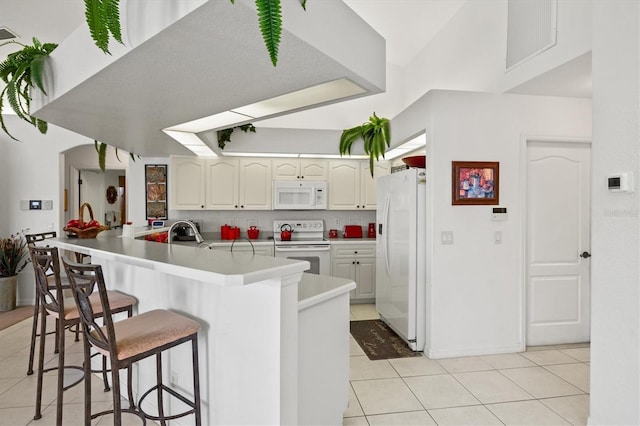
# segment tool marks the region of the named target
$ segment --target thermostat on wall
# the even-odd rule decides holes
[[[623,173],[618,173],[607,176],[607,181],[608,189],[613,192],[633,192],[634,188],[633,181],[633,174],[630,172]]]
[[[492,213],[491,220],[496,221],[502,221],[507,220],[508,215],[507,214],[507,208],[503,207],[495,207],[492,209]]]

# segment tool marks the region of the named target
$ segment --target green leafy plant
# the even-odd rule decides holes
[[[369,157],[371,177],[374,173],[374,158],[377,162],[380,156],[384,158],[386,148],[390,146],[391,135],[390,132],[390,123],[389,119],[376,116],[375,111],[366,123],[343,131],[340,140],[339,151],[341,156],[351,154],[351,148],[354,142],[360,139],[364,140],[364,151]]]
[[[85,0],[85,17],[92,37],[97,47],[105,53],[110,54],[108,48],[111,35],[118,43],[123,43],[121,32],[119,5],[119,0]],[[282,27],[281,0],[255,0],[258,16],[259,27],[273,66],[277,66],[279,44],[281,39]],[[300,0],[301,7],[306,11],[307,0]],[[230,0],[233,5],[236,0]]]
[[[8,238],[0,239],[0,277],[5,277],[14,276],[24,269],[28,262],[29,261],[27,257],[28,251],[26,240],[24,236],[24,231],[20,231],[14,235],[13,234]]]
[[[94,146],[98,154],[98,158],[99,168],[104,172],[106,168],[106,157],[108,144],[94,140]],[[129,153],[130,158],[135,162],[136,158],[140,158],[140,156],[133,153]],[[121,161],[119,157],[118,149],[116,146],[115,150],[115,154],[118,161]]]
[[[246,124],[230,128],[220,130],[217,132],[218,138],[218,145],[220,149],[225,149],[226,143],[231,141],[231,134],[237,129],[241,130],[246,133],[249,132],[255,133],[256,129],[252,123]]]
[[[4,42],[1,46],[12,43],[22,46],[21,50],[9,54],[5,60],[0,63],[0,77],[6,85],[0,94],[0,128],[14,140],[18,140],[7,130],[2,114],[5,94],[9,104],[18,117],[28,122],[34,126],[44,135],[47,131],[47,122],[30,115],[31,89],[36,86],[46,95],[43,82],[43,72],[45,60],[58,45],[51,43],[41,43],[34,37],[32,46],[13,41]]]
[[[123,44],[121,32],[119,6],[119,0],[85,0],[85,16],[91,36],[97,47],[105,53],[110,54],[108,47],[111,35],[117,42]]]

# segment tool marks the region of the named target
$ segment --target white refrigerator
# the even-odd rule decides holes
[[[376,248],[376,308],[382,320],[409,344],[412,350],[423,351],[425,346],[426,312],[426,198],[425,169],[413,168],[377,178],[377,221],[378,225]]]

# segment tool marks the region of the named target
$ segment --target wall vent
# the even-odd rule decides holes
[[[507,50],[506,67],[507,71],[555,45],[557,36],[557,0],[508,0]]]
[[[18,36],[7,28],[5,27],[0,27],[0,41],[1,41],[18,38]]]

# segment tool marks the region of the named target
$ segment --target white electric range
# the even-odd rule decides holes
[[[309,220],[285,219],[273,221],[273,225],[275,252],[274,256],[307,261],[312,265],[306,272],[322,275],[330,275],[330,242],[324,238],[324,224],[323,220]],[[285,229],[292,229],[291,241],[283,241],[281,238],[281,231]]]

